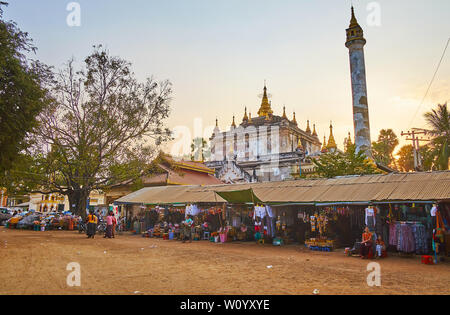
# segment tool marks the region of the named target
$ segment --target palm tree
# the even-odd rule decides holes
[[[437,164],[438,168],[442,170],[448,170],[449,166],[449,152],[448,145],[450,141],[450,117],[447,106],[447,103],[442,105],[438,104],[437,108],[430,111],[424,114],[427,123],[431,128],[430,132],[433,137],[432,142],[438,153]]]

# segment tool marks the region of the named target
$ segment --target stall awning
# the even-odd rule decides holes
[[[262,201],[257,197],[253,191],[253,189],[246,189],[248,190],[226,191],[216,191],[217,194],[228,202],[231,203],[237,204],[250,203],[262,203]]]

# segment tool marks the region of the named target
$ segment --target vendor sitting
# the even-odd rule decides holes
[[[237,239],[240,241],[244,241],[246,240],[247,232],[247,226],[243,223],[242,223],[239,230],[237,235]]]
[[[362,239],[360,251],[361,258],[364,259],[369,255],[371,247],[372,247],[372,239],[373,235],[370,231],[368,227],[366,227],[363,234],[362,235]]]
[[[377,257],[386,257],[386,248],[385,243],[383,240],[381,235],[379,235],[376,241],[376,249]]]

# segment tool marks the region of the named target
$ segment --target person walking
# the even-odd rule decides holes
[[[115,238],[115,233],[117,224],[117,220],[116,217],[113,212],[111,212],[112,214],[112,221],[113,225],[112,232],[112,238]]]
[[[106,218],[106,230],[104,238],[112,238],[113,236],[114,221],[113,218],[115,219],[112,212],[109,212],[107,217]]]
[[[189,242],[192,243],[193,232],[194,222],[191,216],[190,217],[189,215],[187,220],[185,220],[185,230],[184,235],[183,242],[185,242],[185,238],[188,237],[189,237]]]
[[[88,238],[94,238],[96,232],[98,220],[97,216],[95,215],[93,211],[90,211],[90,213],[87,218],[87,234]]]

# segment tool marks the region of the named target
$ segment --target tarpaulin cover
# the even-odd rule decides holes
[[[262,202],[254,193],[252,189],[247,189],[249,190],[228,191],[216,191],[216,193],[228,202],[237,204],[244,203],[262,203]]]

